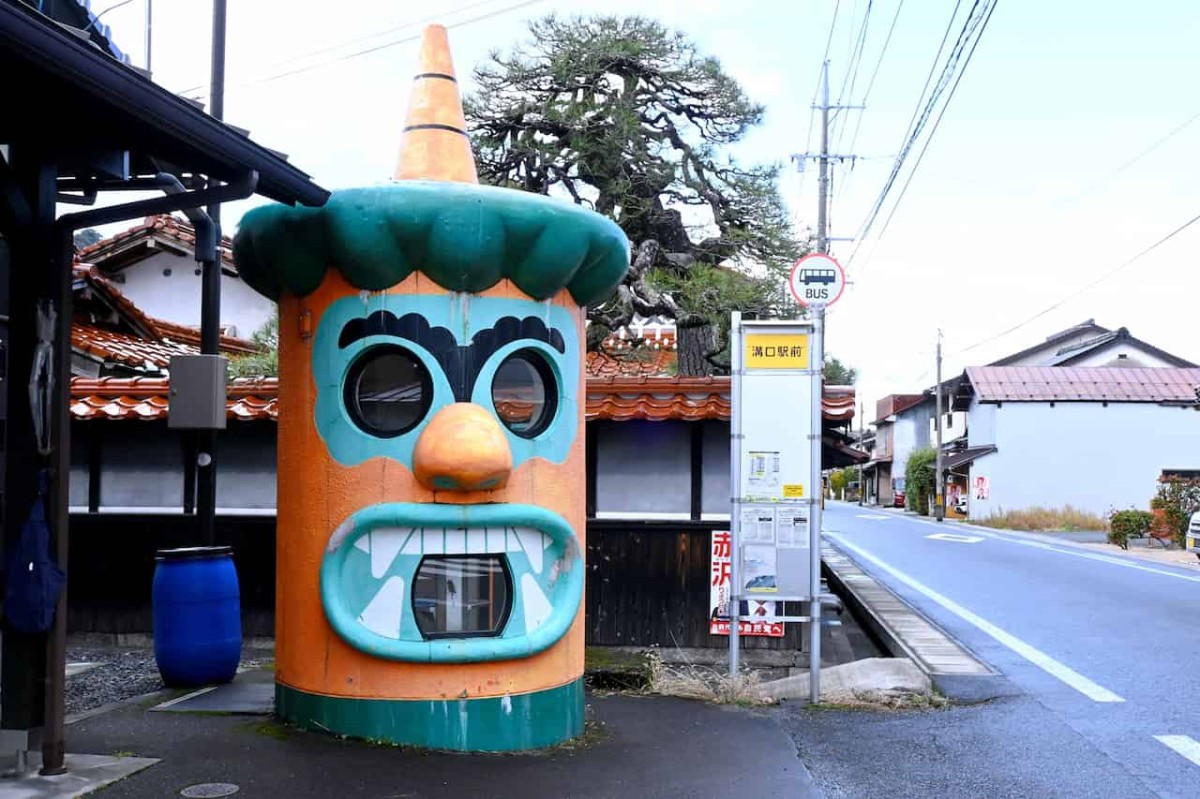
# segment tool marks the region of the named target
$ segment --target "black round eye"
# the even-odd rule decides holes
[[[492,401],[498,417],[511,432],[524,438],[533,438],[545,431],[554,418],[557,408],[557,388],[554,373],[544,357],[537,350],[528,349],[518,351],[508,356],[497,370],[492,383]]]
[[[365,350],[352,364],[344,384],[344,403],[354,423],[362,430],[374,436],[386,438],[400,435],[412,429],[426,416],[432,401],[432,386],[429,372],[421,361],[409,351],[393,345],[382,345]]]

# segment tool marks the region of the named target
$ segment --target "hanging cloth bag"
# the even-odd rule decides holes
[[[19,544],[7,560],[7,583],[5,587],[4,614],[9,626],[15,631],[32,634],[46,632],[53,626],[58,599],[65,583],[66,575],[49,555],[50,531],[46,519],[46,506],[49,493],[49,477],[44,469],[39,475],[39,490],[28,519],[22,527]]]

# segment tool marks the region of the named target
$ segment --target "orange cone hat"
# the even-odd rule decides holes
[[[433,24],[424,31],[417,72],[411,91],[398,162],[394,177],[399,180],[419,179],[471,183],[478,183],[474,160],[466,132],[466,124],[451,56],[446,27]]]

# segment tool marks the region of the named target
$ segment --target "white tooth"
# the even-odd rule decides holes
[[[353,545],[356,548],[366,553],[370,553],[370,548],[368,542],[368,536],[361,536],[356,539]]]
[[[519,552],[522,548],[514,528],[506,528],[506,551],[511,552]]]
[[[525,618],[526,632],[529,633],[538,628],[549,616],[552,610],[552,606],[533,576],[527,573],[521,578],[521,593]]]
[[[549,549],[553,542],[553,539],[547,534],[543,533],[542,536],[543,545],[543,549]]]
[[[463,528],[446,528],[445,533],[445,552],[447,555],[456,554],[466,554],[466,530]]]
[[[488,552],[486,531],[482,529],[472,529],[467,531],[467,539],[466,552],[469,554],[485,554]]]
[[[409,555],[420,555],[422,552],[422,543],[420,530],[414,528],[410,533],[402,549],[400,554]]]
[[[391,527],[387,528],[377,528],[370,533],[370,548],[372,576],[376,579],[381,578],[388,571],[409,535],[408,531],[398,528]]]
[[[422,531],[422,552],[426,555],[440,555],[444,554],[444,531],[438,527],[433,529],[426,529]]]
[[[365,628],[381,636],[392,639],[399,639],[401,614],[404,598],[404,580],[397,576],[392,576],[383,585],[361,614],[358,620]]]
[[[539,574],[543,571],[543,549],[541,545],[540,534],[536,531],[525,528],[519,528],[514,531],[534,571]]]

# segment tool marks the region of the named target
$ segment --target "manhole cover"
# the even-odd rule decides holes
[[[216,797],[224,797],[232,795],[239,791],[239,786],[229,783],[205,783],[190,786],[183,789],[180,794],[191,799],[212,799]]]

